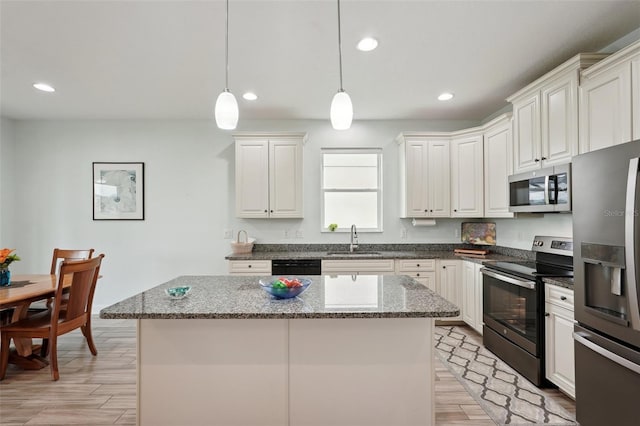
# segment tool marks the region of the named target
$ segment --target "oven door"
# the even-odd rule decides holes
[[[541,299],[538,293],[536,282],[505,274],[485,267],[480,270],[483,274],[483,318],[485,325],[531,354],[535,356],[540,356],[541,323],[540,319],[541,311]]]

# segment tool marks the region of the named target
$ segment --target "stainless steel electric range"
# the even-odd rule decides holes
[[[537,386],[543,386],[547,384],[544,378],[544,288],[543,277],[573,277],[573,245],[571,239],[560,237],[535,236],[532,249],[535,253],[535,261],[489,262],[480,270],[483,274],[483,345]]]

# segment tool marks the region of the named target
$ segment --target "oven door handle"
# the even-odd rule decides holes
[[[522,287],[530,289],[535,289],[536,285],[535,281],[523,280],[497,273],[494,272],[486,268],[481,268],[480,271],[483,274],[496,279],[512,284]]]

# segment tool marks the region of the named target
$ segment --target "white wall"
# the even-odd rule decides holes
[[[398,149],[393,139],[402,131],[429,130],[449,131],[475,126],[476,122],[375,121],[355,122],[349,131],[335,132],[327,121],[264,121],[242,122],[238,131],[307,131],[309,139],[304,149],[305,218],[296,220],[237,219],[234,212],[234,148],[231,133],[217,130],[214,120],[136,121],[19,121],[3,120],[2,157],[0,204],[2,208],[0,232],[3,247],[15,247],[23,260],[11,268],[16,273],[49,271],[52,248],[92,248],[106,256],[94,304],[98,309],[179,275],[198,274],[227,274],[225,256],[230,252],[229,241],[223,239],[224,229],[245,229],[261,243],[346,243],[348,234],[320,233],[320,147],[383,147],[384,175],[384,233],[360,233],[360,243],[405,242],[458,242],[461,219],[440,219],[435,227],[413,228],[409,219],[399,219],[398,175]],[[94,162],[145,161],[145,221],[92,221],[92,166]],[[570,215],[547,215],[541,218],[498,220],[498,244],[529,249],[534,234],[570,234]],[[302,231],[303,238],[284,238],[284,230]],[[400,238],[403,226],[409,232],[406,239]]]

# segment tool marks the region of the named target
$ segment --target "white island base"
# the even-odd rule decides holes
[[[375,426],[434,425],[434,411],[433,318],[347,318],[343,319],[138,319],[138,424],[145,426],[177,425],[272,426]]]

